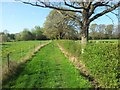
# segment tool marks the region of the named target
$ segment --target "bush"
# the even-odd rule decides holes
[[[96,78],[96,79],[100,84],[103,87],[111,88],[116,87],[118,87],[118,77],[117,79],[118,73],[118,69],[117,71],[119,57],[118,48],[118,44],[112,43],[99,43],[92,45],[88,45],[85,50],[83,55],[83,59],[82,60],[90,71],[92,76]]]

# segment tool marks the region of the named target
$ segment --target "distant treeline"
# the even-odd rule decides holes
[[[40,40],[57,39],[65,39],[76,40],[80,40],[81,38],[81,33],[83,33],[81,29],[80,31],[80,27],[81,27],[78,21],[77,21],[72,18],[64,18],[63,15],[59,14],[56,10],[52,10],[46,18],[46,20],[42,29],[40,26],[36,26],[32,29],[30,30],[26,28],[23,31],[19,33],[13,34],[9,34],[7,30],[5,30],[2,32],[0,32],[0,40],[3,41],[21,41],[25,40],[23,41],[34,40]],[[91,24],[89,28],[90,30],[89,29],[89,34],[88,38],[93,40],[96,39],[118,39],[120,37],[120,33],[117,31],[119,31],[118,29],[118,25],[114,25],[110,24],[109,25],[101,24],[97,25],[99,24]],[[73,13],[68,12],[71,14]],[[65,11],[64,13],[66,13]]]
[[[90,24],[90,28],[89,32],[90,30],[89,34],[89,38],[93,40],[96,39],[119,39],[120,35],[118,25],[107,24],[109,25],[102,24],[96,25],[98,24],[92,24],[91,26]]]
[[[71,32],[73,33],[69,33],[65,32],[68,34],[62,36],[59,38],[56,36],[60,35],[58,33],[54,31],[55,34],[52,34],[53,32],[46,33],[47,29],[46,31],[45,28],[40,28],[39,26],[35,26],[34,28],[30,30],[26,28],[21,32],[20,33],[12,34],[11,34],[7,32],[9,31],[5,30],[2,32],[0,32],[0,40],[4,42],[11,41],[21,41],[36,40],[42,40],[57,39],[65,39],[76,40],[80,40],[81,38],[80,33],[82,32],[75,31],[75,30]],[[120,33],[118,33],[118,28],[117,24],[116,26],[110,25],[112,24],[108,25],[100,24],[101,25],[93,24],[90,26],[89,39],[95,40],[93,39],[119,39],[120,35]],[[68,29],[67,31],[69,31]]]

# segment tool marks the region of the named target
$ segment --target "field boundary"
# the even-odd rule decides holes
[[[76,69],[78,69],[80,72],[80,74],[90,81],[92,85],[96,88],[99,88],[97,87],[102,88],[98,85],[100,84],[91,76],[89,71],[86,69],[85,64],[83,64],[80,60],[76,59],[78,58],[72,55],[68,52],[60,45],[57,43],[57,45],[61,51],[65,56],[65,57],[69,58],[70,62],[72,62]]]
[[[31,52],[29,56],[24,57],[21,62],[25,62],[29,59],[33,57],[35,54],[36,53],[42,48],[50,43],[51,41],[48,42],[43,44],[42,44],[38,46]]]
[[[8,79],[13,73],[14,75],[18,67],[24,63],[28,63],[26,62],[29,61],[35,54],[36,53],[42,48],[52,42],[50,40],[49,42],[42,44],[38,46],[27,56],[23,57],[21,61],[19,63],[15,62],[10,62],[10,66],[9,71],[7,67],[3,68],[5,69],[2,68],[2,76],[1,75],[0,77],[2,77],[2,79],[3,82],[7,80],[5,79]]]

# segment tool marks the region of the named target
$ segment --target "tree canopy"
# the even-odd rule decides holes
[[[63,10],[60,14],[57,10],[52,10],[47,17],[45,22],[44,25],[45,30],[46,28],[45,34],[50,38],[55,39],[53,38],[58,39],[76,39],[77,38],[77,34],[76,36],[77,33],[77,30],[75,30],[77,26],[76,27],[77,22],[76,22],[71,18],[66,17],[62,14],[66,14],[65,10],[64,12]],[[70,13],[73,14],[75,13]]]
[[[77,0],[61,0],[58,2],[51,2],[51,0],[37,0],[34,2],[33,2],[29,0],[28,1],[24,0],[18,0],[16,1],[20,1],[26,4],[30,4],[30,5],[44,8],[48,8],[55,9],[61,12],[62,11],[73,12],[78,13],[72,15],[68,13],[69,14],[65,14],[65,16],[68,16],[79,22],[79,24],[81,27],[82,33],[81,31],[82,43],[83,46],[86,45],[86,44],[88,40],[89,26],[91,22],[100,17],[110,12],[116,15],[117,15],[116,13],[112,12],[112,11],[116,9],[120,6],[120,2],[119,0],[115,2],[111,0],[79,0],[81,1]],[[98,11],[100,12],[96,12],[98,9],[100,10]],[[101,9],[98,8],[103,8]]]

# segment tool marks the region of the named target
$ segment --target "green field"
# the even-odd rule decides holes
[[[46,46],[42,48],[31,58],[25,63],[21,64],[14,75],[10,75],[8,79],[3,82],[3,88],[89,88],[94,87],[89,80],[82,75],[79,70],[77,70],[73,64],[60,50],[57,45],[57,43],[65,49],[65,51],[69,52],[70,54],[71,55],[75,57],[84,64],[89,73],[89,75],[93,77],[99,83],[98,87],[107,88],[119,88],[120,83],[119,74],[120,74],[119,69],[119,50],[120,46],[117,40],[91,40],[84,50],[84,53],[81,53],[81,41],[77,40],[78,41],[70,40],[63,40],[55,41],[55,40]],[[22,57],[29,55],[29,54],[34,48],[35,47],[49,41],[26,41],[28,42],[22,41],[24,42],[8,42],[3,45],[3,54],[2,58],[3,57],[9,52],[7,51],[12,51],[12,53],[15,49],[15,53],[13,53],[13,61],[18,62],[20,61]],[[22,55],[23,55],[21,58],[21,53],[20,51],[22,47],[24,51],[23,51]],[[19,55],[16,58],[15,55]]]
[[[60,89],[67,89],[94,90],[111,89],[120,90],[120,30],[119,32],[120,24],[120,16],[119,18],[120,10],[120,0],[56,0],[58,1],[50,0],[13,0],[18,3],[14,4],[10,2],[5,3],[3,2],[1,3],[2,9],[2,21],[3,21],[0,33],[0,89],[26,89]]]
[[[67,58],[64,56],[56,45],[55,43],[51,43],[40,50],[26,65],[25,63],[24,69],[23,67],[20,73],[19,71],[19,75],[12,76],[3,86],[3,87],[18,88],[87,88],[92,87],[92,86],[89,81],[84,78],[84,77],[80,75],[78,70],[76,70],[74,66],[69,62],[68,58]]]
[[[18,42],[6,42],[2,44],[2,52],[0,56],[2,57],[2,63],[3,65],[7,63],[7,55],[9,52],[10,56],[10,61],[20,62],[24,57],[29,55],[36,47],[48,41],[20,41]]]

